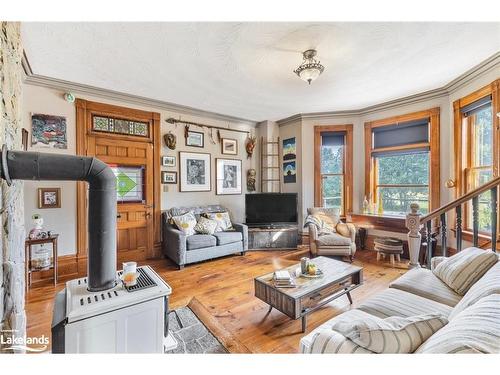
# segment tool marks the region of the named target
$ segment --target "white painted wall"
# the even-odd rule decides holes
[[[34,213],[40,213],[44,219],[44,228],[59,233],[58,248],[59,255],[76,254],[76,182],[66,181],[45,181],[41,182],[35,181],[24,181],[25,225],[27,232],[33,227],[31,218]],[[67,133],[68,149],[64,150],[49,148],[29,148],[30,151],[36,151],[63,154],[76,154],[76,144],[75,109],[74,105],[65,101],[60,92],[39,87],[32,86],[24,84],[23,89],[23,124],[31,136],[31,113],[40,113],[61,116],[65,116],[67,120]],[[38,209],[38,196],[37,189],[43,187],[57,187],[61,189],[61,208],[43,209]],[[30,139],[28,145],[32,144]]]
[[[159,112],[161,119],[161,136],[170,130],[177,135],[177,147],[175,151],[170,150],[162,143],[161,155],[178,155],[179,151],[203,152],[212,154],[212,192],[179,192],[179,185],[162,185],[161,202],[161,209],[165,210],[173,206],[187,206],[203,204],[220,204],[226,206],[231,212],[235,221],[240,222],[244,220],[244,195],[246,191],[246,171],[251,168],[257,168],[259,148],[256,148],[252,159],[247,159],[245,148],[246,135],[242,133],[229,132],[221,130],[222,137],[238,139],[238,156],[222,155],[220,144],[212,144],[205,129],[205,145],[204,149],[185,146],[184,133],[184,126],[168,124],[164,121],[170,117],[207,124],[249,130],[255,134],[256,130],[253,126],[242,123],[229,123],[225,121],[185,115],[152,107],[139,106],[89,95],[77,95],[79,98],[138,109]],[[76,254],[76,182],[46,182],[30,181],[25,183],[25,223],[28,230],[32,227],[31,220],[32,213],[41,213],[45,220],[45,229],[53,231],[60,234],[59,245],[59,255]],[[29,148],[34,151],[76,154],[76,129],[75,108],[74,104],[66,102],[63,98],[63,91],[56,90],[32,85],[24,84],[23,99],[23,117],[24,123],[31,135],[31,121],[30,114],[35,112],[47,114],[66,116],[68,131],[68,150]],[[242,175],[243,195],[215,195],[215,168],[216,158],[242,159]],[[37,209],[37,191],[38,187],[60,187],[62,192],[61,209]],[[178,159],[176,168],[162,168],[162,170],[178,171]],[[191,127],[192,130],[201,131],[201,128]]]

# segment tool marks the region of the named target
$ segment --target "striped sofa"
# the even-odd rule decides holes
[[[356,308],[345,312],[324,323],[302,338],[300,344],[300,353],[368,353],[365,349],[339,338],[339,334],[330,328],[341,320],[345,321],[376,317],[384,319],[390,317],[410,317],[423,314],[438,313],[448,318],[448,323],[419,346],[415,353],[500,353],[500,262],[496,262],[462,297],[444,283],[430,270],[422,268],[410,270],[404,275],[390,284],[389,288],[364,302]],[[443,258],[437,257],[432,259],[432,266],[436,267]]]

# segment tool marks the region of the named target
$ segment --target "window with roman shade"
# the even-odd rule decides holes
[[[345,132],[326,132],[321,134],[321,181],[322,203],[322,207],[337,207],[342,210],[344,197],[343,196],[344,175],[345,143]]]
[[[421,213],[428,213],[432,207],[439,206],[439,108],[365,123],[365,134],[366,198],[371,204],[372,213],[390,216],[403,216],[408,212],[411,203],[419,203]]]
[[[331,126],[315,126],[315,206],[323,207],[338,208],[341,216],[352,210],[352,125],[335,125]]]
[[[495,125],[498,120],[494,114],[500,112],[500,105],[498,101],[498,88],[500,81],[499,79],[469,95],[454,102],[455,158],[455,181],[456,195],[461,196],[481,186],[499,175],[499,157],[500,149],[499,144],[500,130]],[[489,191],[479,196],[478,214],[479,222],[479,232],[485,237],[489,237],[491,228],[491,216],[490,193]],[[472,231],[472,207],[470,201],[465,207],[465,229],[464,238],[467,239],[467,231]]]

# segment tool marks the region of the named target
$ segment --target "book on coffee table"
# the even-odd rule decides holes
[[[292,288],[296,286],[288,270],[281,270],[279,271],[275,271],[273,277],[273,281],[275,286],[281,288]]]
[[[278,281],[287,280],[291,280],[291,276],[288,270],[280,270],[274,272],[274,280]]]

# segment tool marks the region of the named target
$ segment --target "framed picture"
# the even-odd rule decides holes
[[[296,161],[290,161],[288,162],[284,162],[283,165],[283,179],[284,183],[296,183]]]
[[[63,149],[67,149],[67,132],[66,117],[41,114],[35,114],[37,113],[31,115],[32,123],[32,131],[31,144],[35,147],[41,147]]]
[[[162,166],[167,167],[176,167],[176,157],[174,156],[162,156],[161,162]]]
[[[60,192],[60,188],[38,188],[38,209],[53,208],[61,208]]]
[[[200,132],[192,131],[188,131],[187,133],[186,142],[186,146],[198,147],[203,148],[204,146],[204,133]]]
[[[161,183],[164,184],[177,184],[177,172],[166,171],[162,171],[161,174]]]
[[[222,148],[222,154],[235,155],[239,154],[238,153],[238,143],[236,139],[222,138],[222,144],[221,142]]]
[[[216,195],[242,194],[242,161],[233,159],[216,159]]]
[[[293,138],[285,139],[283,141],[283,160],[291,160],[296,159],[296,140],[294,136]]]
[[[180,192],[211,191],[211,154],[206,153],[179,152],[180,180]]]

